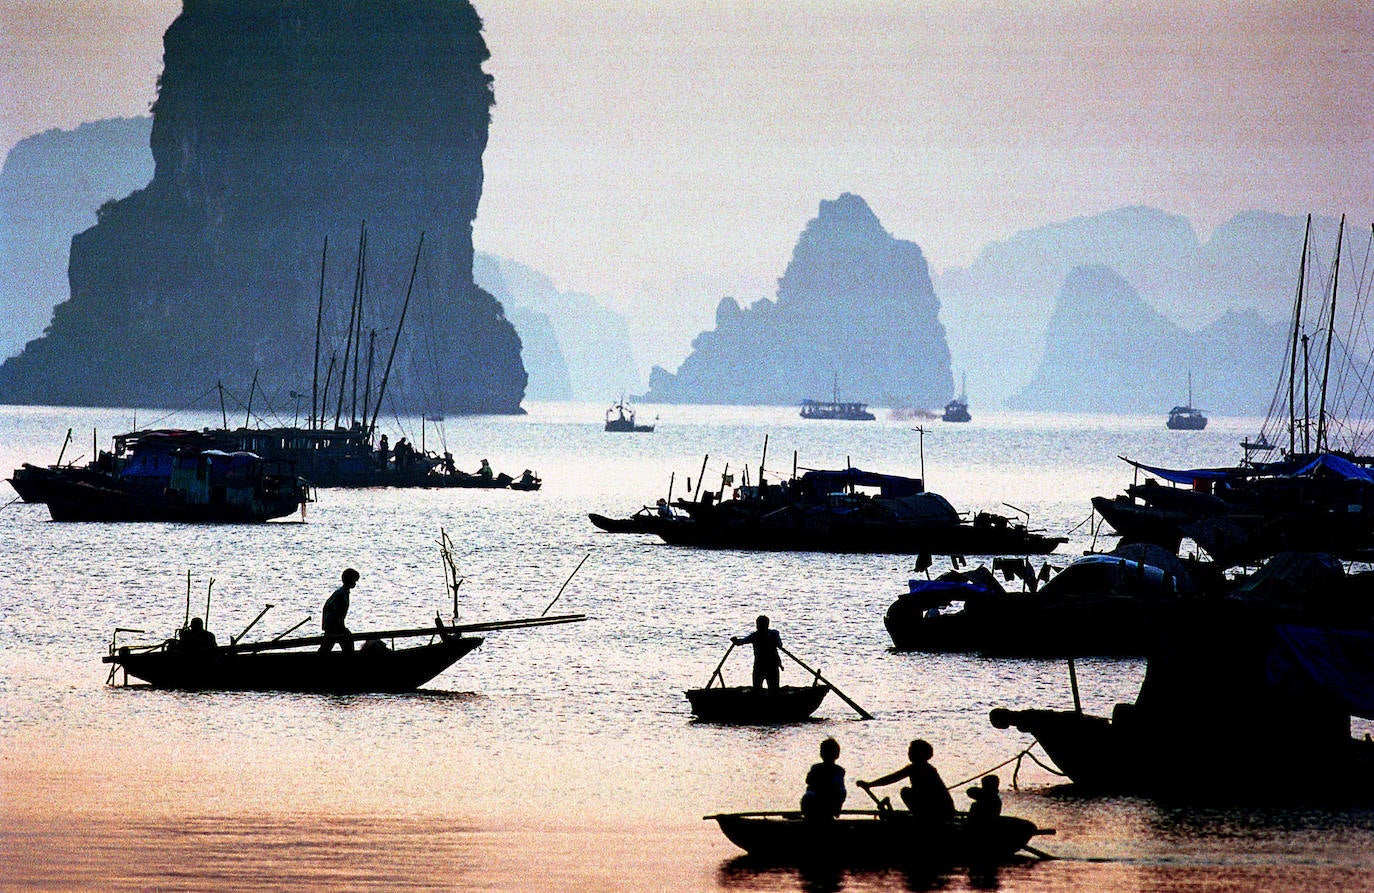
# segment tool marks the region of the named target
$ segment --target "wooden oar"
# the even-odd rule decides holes
[[[872,715],[842,692],[831,682],[820,674],[820,672],[812,668],[794,655],[780,644],[779,649],[800,666],[815,677],[815,679],[825,684],[842,700],[856,711],[863,720],[873,719]]]
[[[586,614],[571,614],[542,617],[457,625],[374,631],[333,635],[324,635],[275,640],[236,645],[218,646],[215,650],[240,654],[314,646],[330,642],[346,640],[357,642],[373,638],[382,639],[404,638],[431,635],[447,635],[552,625],[585,621]],[[118,655],[109,655],[101,659],[105,662],[113,662],[118,659]]]
[[[708,678],[708,682],[706,688],[710,688],[711,684],[715,679],[720,678],[722,688],[725,688],[722,676],[721,678],[721,670],[724,664],[735,647],[733,640],[730,646],[715,669],[712,675]]]

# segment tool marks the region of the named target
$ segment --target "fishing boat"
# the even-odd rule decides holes
[[[164,642],[143,646],[117,646],[112,639],[110,651],[102,660],[111,665],[110,683],[121,670],[126,684],[131,676],[157,688],[184,690],[279,691],[332,693],[403,692],[417,689],[482,644],[484,639],[471,633],[570,623],[585,620],[585,615],[574,614],[481,623],[444,625],[437,616],[435,626],[353,633],[336,636],[304,636],[243,643],[237,637],[226,645],[210,645],[193,639],[187,626]],[[323,651],[320,646],[343,641],[360,645],[356,651]],[[395,641],[427,637],[430,641],[417,645],[397,646]]]
[[[621,398],[606,411],[604,430],[608,432],[626,432],[647,433],[654,431],[654,425],[645,425],[637,424],[635,410]]]
[[[1192,405],[1193,398],[1191,372],[1188,373],[1188,387],[1189,395],[1187,404],[1173,407],[1169,412],[1166,421],[1166,427],[1171,430],[1205,430],[1208,420],[1204,412]]]
[[[968,401],[965,378],[964,386],[961,390],[961,394],[945,404],[941,418],[943,422],[960,423],[966,423],[971,421],[971,416],[968,409]]]
[[[1314,576],[1311,556],[1279,555],[1263,568],[1267,578],[1223,600],[1181,603],[1169,615],[1134,702],[1116,704],[1109,717],[1084,713],[1078,694],[1078,680],[1071,672],[1075,709],[994,709],[988,718],[996,729],[1016,728],[1032,736],[1081,792],[1148,795],[1181,802],[1246,801],[1305,804],[1374,803],[1374,742],[1351,736],[1351,717],[1374,718],[1374,626],[1364,594],[1370,583],[1351,579],[1346,586],[1322,585],[1318,604],[1294,605],[1292,586]]]
[[[1029,855],[1038,855],[1038,851],[1026,850],[1034,836],[1054,833],[1025,819],[1003,815],[980,825],[969,822],[967,815],[959,814],[954,820],[933,828],[920,822],[909,813],[890,809],[844,810],[833,820],[804,819],[800,812],[749,812],[709,815],[704,819],[716,821],[726,838],[751,856],[765,862],[790,865],[826,864],[943,867],[995,865],[1005,863],[1024,851]]]
[[[1149,559],[1169,563],[1170,570],[1125,555],[1093,554],[1077,559],[1053,576],[1047,563],[1038,573],[1025,559],[996,559],[993,569],[1029,582],[1026,591],[1008,592],[985,565],[966,571],[952,570],[933,580],[910,579],[907,591],[889,606],[883,618],[895,651],[970,652],[993,656],[1040,657],[1100,656],[1107,657],[1145,656],[1154,642],[1161,613],[1187,591],[1191,581],[1178,558],[1166,555]]]
[[[226,449],[224,439],[206,433],[175,429],[139,430],[114,437],[112,450],[100,452],[95,460],[84,465],[22,466],[10,480],[26,501],[46,504],[54,521],[260,522],[291,515],[310,500],[307,484],[296,475],[293,463],[269,460],[249,451]]]
[[[692,522],[663,525],[657,532],[669,544],[713,548],[871,553],[985,555],[1048,554],[1068,538],[1031,531],[1026,524],[995,513],[978,512],[971,518],[962,517],[944,497],[925,490],[923,479],[871,472],[852,467],[838,470],[811,470],[778,485],[742,486],[731,499],[718,499],[709,491],[700,499],[680,503]]]
[[[867,403],[850,401],[846,402],[838,400],[838,376],[836,375],[833,382],[831,402],[809,399],[801,400],[800,417],[807,420],[871,421],[876,418],[867,408]]]
[[[604,531],[614,533],[629,533],[656,534],[663,525],[671,523],[690,523],[690,517],[680,508],[668,505],[666,500],[660,499],[656,506],[644,506],[630,516],[614,518],[597,513],[588,513],[589,520],[598,528]]]

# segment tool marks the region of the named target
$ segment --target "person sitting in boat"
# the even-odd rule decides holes
[[[801,799],[800,807],[803,817],[809,820],[829,820],[839,816],[846,794],[844,781],[845,771],[837,762],[840,752],[840,747],[835,739],[827,738],[821,742],[819,749],[821,761],[811,766],[806,777],[806,790]]]
[[[754,655],[752,683],[755,691],[762,691],[765,681],[772,692],[778,689],[781,663],[779,651],[782,647],[779,634],[769,626],[770,622],[766,615],[759,615],[756,620],[756,630],[743,637],[731,637],[732,645],[752,644]]]
[[[457,469],[451,452],[445,451],[443,454],[443,467],[446,473],[452,475],[456,474]]]
[[[327,640],[319,647],[321,652],[331,651],[335,642],[339,644],[341,651],[350,653],[354,651],[354,645],[345,621],[350,602],[350,593],[360,578],[359,572],[351,568],[346,568],[341,575],[342,585],[335,590],[325,603],[322,612],[322,628]]]
[[[495,476],[487,458],[484,458],[481,461],[480,467],[477,473],[480,477],[489,480]]]
[[[528,468],[523,471],[519,480],[520,485],[530,486],[535,483],[535,474]]]
[[[672,514],[671,509],[665,498],[659,498],[656,503],[656,509],[659,517],[665,519],[672,519]]]
[[[192,617],[189,626],[180,631],[178,644],[180,649],[186,651],[192,651],[212,649],[217,647],[216,637],[204,627],[202,617]]]
[[[901,789],[899,793],[911,814],[923,823],[935,824],[949,821],[955,813],[953,799],[938,772],[930,763],[934,748],[924,740],[918,739],[911,742],[908,749],[909,765],[871,781],[856,781],[857,785],[866,790],[887,785],[902,780],[909,780],[910,786]]]
[[[970,824],[985,825],[993,823],[1001,813],[1002,803],[998,789],[1000,781],[997,775],[991,774],[982,777],[980,786],[971,788],[967,792],[972,801],[968,811]]]

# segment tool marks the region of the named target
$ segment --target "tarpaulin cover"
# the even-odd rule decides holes
[[[1352,715],[1374,720],[1374,631],[1281,625],[1276,628],[1279,636],[1279,643],[1269,665],[1270,682],[1280,684],[1293,675],[1300,676],[1328,695],[1342,702]]]
[[[915,495],[924,491],[922,479],[868,472],[855,468],[834,471],[824,470],[808,471],[801,476],[799,485],[806,492],[819,495],[840,491],[847,486],[864,486],[879,487],[882,496],[895,498]]]

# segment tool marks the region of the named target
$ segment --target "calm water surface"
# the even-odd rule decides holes
[[[450,450],[468,471],[486,456],[497,470],[536,469],[546,481],[542,492],[323,490],[302,521],[254,526],[52,524],[43,508],[14,504],[0,512],[0,805],[0,875],[5,889],[351,889],[582,890],[1158,889],[1261,890],[1374,888],[1374,812],[1186,812],[1128,798],[1080,800],[1055,789],[1056,777],[1026,761],[1005,808],[1059,832],[1037,842],[1062,860],[938,878],[880,871],[818,876],[752,866],[701,816],[720,811],[794,808],[820,739],[836,736],[851,781],[897,768],[912,737],[929,738],[948,783],[976,776],[1020,752],[1031,740],[987,723],[989,708],[1070,705],[1063,663],[891,654],[881,615],[910,575],[911,558],[694,551],[595,530],[585,513],[626,514],[698,476],[706,454],[708,483],[748,466],[756,478],[766,435],[768,470],[845,465],[918,476],[922,442],[911,422],[804,423],[788,408],[664,407],[654,434],[604,434],[600,406],[535,404],[527,417],[457,419],[424,431],[427,447]],[[165,638],[182,622],[189,570],[197,614],[213,577],[210,625],[223,641],[273,603],[254,635],[271,636],[318,612],[345,565],[363,573],[348,619],[353,630],[420,625],[451,611],[436,545],[441,528],[456,540],[464,621],[537,616],[583,557],[591,553],[554,610],[586,612],[588,623],[496,634],[415,696],[188,695],[106,686],[102,656],[117,625]],[[1177,465],[1232,462],[1256,420],[1215,419],[1204,433],[1168,433],[1159,418],[979,414],[969,426],[925,422],[924,460],[927,485],[965,510],[1027,509],[1035,526],[1072,536],[1057,562],[1093,546],[1088,498],[1118,491],[1131,477],[1118,454]],[[772,616],[787,646],[877,716],[867,723],[831,696],[811,723],[779,728],[729,728],[693,723],[682,690],[703,684],[733,635],[747,632],[760,611]],[[133,410],[0,408],[0,469],[55,461],[67,427],[75,429],[69,459],[133,425]],[[1079,675],[1087,710],[1102,712],[1132,697],[1144,667],[1137,661],[1081,661]],[[727,682],[748,681],[748,657],[726,664]],[[195,427],[219,418],[185,413],[159,424]],[[419,426],[406,419],[388,432],[420,440]],[[1262,747],[1237,728],[1237,747]],[[139,409],[140,425],[160,414]]]

